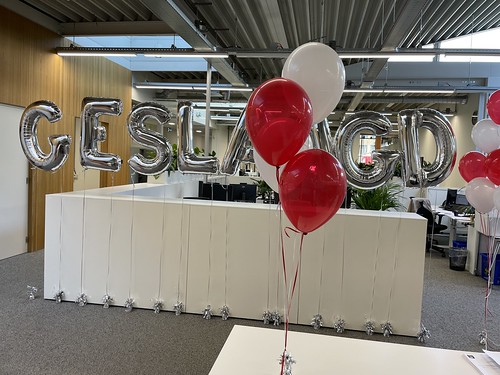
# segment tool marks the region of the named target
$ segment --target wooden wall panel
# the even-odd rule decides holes
[[[39,127],[40,144],[44,150],[48,152],[48,143],[44,140],[51,134],[70,134],[74,140],[74,128],[75,118],[80,116],[82,99],[88,96],[120,98],[123,102],[124,110],[120,117],[102,117],[109,125],[108,139],[106,147],[109,152],[120,155],[124,161],[121,170],[112,177],[108,172],[102,173],[102,186],[127,184],[129,177],[129,169],[126,162],[130,155],[130,141],[125,124],[126,118],[131,108],[131,72],[104,58],[96,57],[60,57],[53,52],[56,47],[68,45],[68,41],[56,34],[0,6],[0,43],[2,50],[0,57],[0,74],[2,81],[0,88],[0,102],[24,107],[37,100],[51,100],[59,106],[63,113],[62,121],[52,125],[42,120]],[[61,169],[53,173],[32,169],[30,173],[29,200],[29,251],[41,249],[44,245],[45,194],[73,190],[74,151],[78,152],[78,145],[72,144],[70,157]]]

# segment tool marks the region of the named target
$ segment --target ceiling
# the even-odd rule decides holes
[[[198,51],[206,51],[215,48],[234,50],[267,50],[292,49],[306,42],[315,41],[327,43],[334,47],[348,49],[392,50],[396,48],[418,48],[424,45],[500,26],[500,0],[236,0],[0,0],[0,5],[15,11],[63,35],[179,35]],[[383,94],[345,93],[336,110],[341,112],[364,109],[395,112],[401,109],[422,107],[449,108],[453,111],[456,104],[467,101],[468,93],[458,94]],[[217,72],[213,73],[212,80],[225,83],[257,85],[268,79],[280,76],[284,58],[242,58],[232,55],[229,59],[213,59],[212,63]],[[389,68],[386,59],[368,60],[352,60],[345,60],[348,83],[361,87],[378,82],[386,83],[392,79],[392,72],[399,69]],[[179,82],[206,82],[206,71],[171,71],[167,69],[150,72],[158,81]],[[426,84],[462,82],[464,77],[452,77],[449,72],[441,77],[435,73],[418,79]],[[157,92],[160,98],[183,97],[194,93]],[[484,86],[483,77],[472,76],[469,68],[469,82]],[[412,70],[406,70],[406,87]],[[237,94],[231,94],[231,99],[245,99]],[[221,94],[217,99],[229,99]]]

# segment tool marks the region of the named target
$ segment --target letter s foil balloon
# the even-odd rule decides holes
[[[161,125],[167,123],[171,118],[171,113],[166,107],[160,104],[152,102],[145,102],[139,104],[133,108],[128,117],[127,122],[128,130],[130,135],[135,141],[144,146],[155,151],[155,156],[152,158],[148,158],[140,154],[136,154],[131,157],[128,162],[131,168],[136,172],[145,175],[156,175],[161,173],[168,169],[172,161],[172,148],[169,142],[162,134],[146,128],[144,122],[148,119],[153,119]]]
[[[178,114],[177,122],[178,142],[178,169],[185,173],[217,174],[219,167],[219,163],[217,157],[198,156],[194,153],[193,140],[193,126],[192,122],[193,112],[192,106],[190,102],[180,103]]]
[[[251,145],[245,125],[245,111],[243,111],[232,133],[224,156],[222,162],[220,172],[226,175],[235,175],[239,170],[240,164],[246,157],[247,159]]]
[[[336,133],[334,139],[334,145],[335,155],[340,162],[344,167],[348,183],[353,187],[359,189],[373,189],[381,186],[393,176],[400,153],[396,151],[388,150],[375,150],[372,154],[372,158],[374,162],[373,168],[369,170],[363,170],[358,166],[353,157],[352,150],[355,137],[361,132],[368,131],[378,136],[385,135],[389,133],[392,127],[391,122],[384,116],[376,112],[368,111],[361,111],[349,117],[341,124]]]
[[[454,166],[456,159],[456,141],[452,127],[447,118],[438,111],[426,108],[417,110],[406,110],[399,112],[398,117],[400,138],[402,145],[404,155],[403,168],[403,176],[407,186],[412,187],[426,187],[438,185],[448,177]],[[429,166],[422,166],[420,157],[419,136],[418,131],[420,128],[429,130],[433,135],[436,142],[436,156]]]
[[[81,165],[85,168],[116,172],[120,169],[122,161],[120,157],[114,154],[108,153],[101,153],[98,149],[98,143],[106,139],[106,133],[105,129],[99,122],[100,115],[120,115],[122,111],[123,107],[121,99],[85,97],[82,102],[81,127],[81,142],[80,147]]]
[[[37,168],[47,171],[54,171],[60,168],[64,164],[68,157],[70,149],[71,139],[70,135],[50,135],[49,140],[51,149],[49,154],[44,153],[40,147],[38,140],[37,131],[38,122],[42,116],[52,123],[59,121],[63,116],[57,105],[50,101],[42,100],[30,104],[24,111],[21,118],[19,130],[20,141],[23,152],[31,164]]]

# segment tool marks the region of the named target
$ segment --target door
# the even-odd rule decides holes
[[[28,215],[28,162],[21,148],[19,138],[19,123],[23,112],[23,108],[0,104],[0,128],[2,132],[0,136],[0,163],[1,183],[2,187],[0,191],[0,259],[4,259],[27,251],[27,245],[26,241],[28,226],[27,227]]]

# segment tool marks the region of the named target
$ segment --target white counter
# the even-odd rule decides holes
[[[222,305],[228,304],[232,316],[260,320],[265,310],[284,310],[280,239],[280,217],[275,205],[207,201],[187,199],[164,199],[161,192],[154,198],[147,184],[139,184],[131,194],[132,187],[124,186],[48,196],[46,201],[45,298],[51,299],[59,288],[64,291],[64,299],[74,301],[83,291],[91,303],[100,303],[107,290],[116,305],[123,306],[128,297],[134,298],[136,307],[151,308],[156,299],[163,300],[165,309],[170,310],[178,299],[184,303],[187,312],[200,313],[209,303],[217,315]],[[292,307],[291,323],[310,324],[314,314],[322,313],[325,326],[332,326],[337,319],[343,318],[347,329],[363,330],[366,320],[373,320],[379,333],[382,322],[391,321],[395,334],[416,335],[420,328],[424,262],[426,221],[416,214],[349,210],[340,210],[326,225],[305,237],[301,270]],[[285,237],[288,277],[292,278],[293,269],[291,262],[297,259],[298,234],[289,239]],[[290,225],[283,214],[283,226]]]
[[[290,332],[288,340],[288,350],[296,362],[292,367],[292,374],[297,375],[364,374],[379,375],[441,375],[445,374],[464,375],[476,375],[480,373],[467,361],[465,352],[355,339],[306,333]],[[246,375],[260,374],[265,375],[280,374],[280,366],[278,360],[283,350],[283,331],[252,327],[234,326],[209,375],[227,375],[231,374]],[[469,353],[480,356],[482,353]]]

